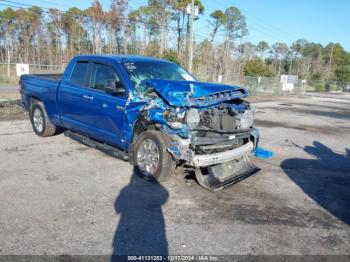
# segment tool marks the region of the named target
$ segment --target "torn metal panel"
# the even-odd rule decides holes
[[[173,141],[169,146],[167,149],[169,153],[173,156],[175,160],[181,160],[188,161],[188,162],[193,158],[194,152],[190,149],[190,145],[191,143],[190,139],[182,139],[176,136],[173,136],[171,137]]]
[[[153,79],[151,80],[144,80],[142,83],[143,85],[153,89],[172,106],[181,107],[204,107],[217,104],[234,99],[240,98],[244,98],[248,96],[248,92],[246,89],[239,87],[213,83],[209,83],[193,81],[186,81],[164,80]]]
[[[187,125],[183,121],[186,111],[185,109],[175,108],[168,105],[162,98],[158,97],[148,97],[134,92],[129,94],[128,101],[126,105],[126,114],[127,128],[125,131],[126,140],[129,145],[132,141],[132,137],[134,126],[137,120],[142,116],[148,121],[159,125],[163,132],[169,135],[177,134],[181,137],[186,138],[189,136],[189,131]],[[178,118],[178,121],[175,119]]]

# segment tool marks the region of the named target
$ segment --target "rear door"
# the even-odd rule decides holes
[[[57,96],[61,119],[61,121],[64,125],[70,129],[78,131],[85,133],[89,131],[87,124],[92,116],[88,114],[91,103],[88,96],[89,94],[88,90],[90,83],[90,79],[92,67],[91,63],[88,61],[82,60],[76,62],[72,71],[71,75],[68,79],[64,79],[60,84]]]

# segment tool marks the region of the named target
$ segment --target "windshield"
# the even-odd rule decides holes
[[[167,62],[151,62],[129,62],[123,63],[129,76],[129,77],[134,85],[135,89],[139,92],[143,92],[142,87],[141,89],[140,84],[143,80],[154,79],[170,80],[191,81],[196,81],[196,79],[180,66],[176,64]]]

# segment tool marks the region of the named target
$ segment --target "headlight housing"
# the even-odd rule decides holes
[[[252,109],[247,109],[243,114],[240,120],[240,129],[248,129],[252,127],[254,122],[254,110]]]
[[[164,116],[167,120],[167,124],[171,127],[175,129],[180,129],[185,123],[190,128],[195,128],[200,122],[200,117],[199,113],[197,109],[192,108],[187,111],[183,111],[179,112],[176,110],[169,110],[165,111]]]
[[[163,114],[167,121],[167,125],[174,129],[181,129],[183,126],[184,121],[185,117],[185,111],[180,112],[179,110],[174,110],[168,109],[170,110],[166,110]]]
[[[200,117],[199,113],[197,109],[192,108],[188,110],[186,116],[186,121],[187,125],[191,128],[195,128],[200,122]]]

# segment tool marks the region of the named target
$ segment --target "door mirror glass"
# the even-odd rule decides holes
[[[106,87],[105,88],[105,92],[114,96],[121,96],[125,95],[125,89],[123,85],[118,81],[112,80],[108,80],[108,83]]]

